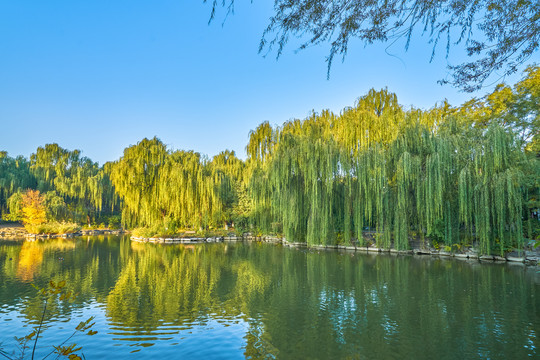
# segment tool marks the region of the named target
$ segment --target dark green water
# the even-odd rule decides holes
[[[0,341],[8,352],[15,347],[13,337],[25,335],[41,316],[42,307],[31,284],[43,286],[50,280],[67,280],[69,288],[81,293],[74,304],[51,306],[52,318],[47,320],[47,327],[38,345],[39,359],[51,349],[45,345],[61,343],[71,332],[78,322],[92,315],[96,316],[98,335],[76,337],[87,359],[126,358],[183,358],[204,359],[265,358],[294,359],[469,359],[477,358],[508,359],[540,358],[540,275],[533,269],[518,265],[482,264],[426,257],[361,255],[357,253],[320,252],[290,249],[272,245],[253,243],[210,244],[190,246],[138,244],[120,236],[31,242],[0,242]]]

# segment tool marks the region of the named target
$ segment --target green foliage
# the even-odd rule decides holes
[[[30,160],[30,168],[32,173],[38,180],[38,190],[45,192],[53,191],[64,200],[65,205],[51,193],[52,216],[58,220],[69,220],[81,222],[89,222],[90,217],[96,217],[104,209],[113,209],[117,201],[112,187],[106,172],[100,170],[97,163],[92,162],[89,158],[80,156],[80,150],[71,151],[64,149],[56,144],[48,144],[43,147],[38,147],[36,153],[32,154]]]
[[[240,181],[236,181],[236,185],[235,190],[237,199],[231,210],[231,217],[235,228],[241,230],[248,230],[249,226],[250,218],[252,217],[254,205],[252,199],[250,198],[247,186],[244,182]]]
[[[123,223],[130,227],[140,226],[144,227],[161,226],[168,232],[169,225],[173,228],[197,229],[212,226],[217,227],[232,221],[234,208],[238,202],[237,191],[241,177],[244,163],[235,156],[234,152],[225,151],[215,157],[210,161],[198,153],[190,151],[180,151],[170,152],[159,139],[155,138],[151,140],[145,139],[137,144],[126,149],[122,158],[106,167],[115,189],[123,202]]]
[[[159,237],[163,235],[169,235],[165,232],[167,231],[164,227],[157,225],[159,226],[147,227],[141,227],[135,228],[131,231],[134,236],[139,237],[143,237],[147,238],[152,237]]]
[[[11,212],[10,218],[16,220],[21,220],[24,224],[27,231],[33,234],[61,234],[74,233],[80,230],[80,226],[76,223],[52,221],[47,221],[47,218],[52,219],[56,218],[50,213],[53,211],[59,212],[58,208],[64,204],[62,198],[58,197],[54,192],[50,192],[44,195],[37,190],[27,190],[24,194],[16,193],[10,197],[10,203],[9,207]]]
[[[62,222],[52,221],[54,222],[49,222],[36,226],[31,229],[31,233],[38,234],[68,234],[75,233],[81,230],[81,226],[76,223],[66,222]]]
[[[427,233],[427,236],[431,239],[432,239],[434,243],[437,243],[444,242],[445,238],[445,233],[444,231],[445,225],[442,219],[437,219],[431,227],[431,231]]]
[[[489,253],[495,250],[501,254],[509,248],[523,246],[522,219],[525,178],[523,170],[538,159],[527,159],[523,151],[523,144],[513,131],[494,121],[489,121],[487,127],[475,126],[445,105],[427,112],[401,109],[394,95],[384,91],[370,93],[358,101],[356,108],[346,110],[338,116],[326,111],[319,115],[315,114],[303,121],[293,120],[274,130],[272,151],[253,160],[256,164],[256,174],[252,186],[257,207],[269,207],[274,220],[283,224],[283,232],[290,241],[305,241],[309,244],[348,243],[353,236],[361,240],[364,227],[375,228],[380,235],[376,237],[378,247],[408,249],[411,232],[429,237],[450,247],[473,235],[478,239],[481,253]],[[495,238],[502,244],[494,249]],[[258,223],[264,230],[264,221]],[[251,144],[252,149],[262,148]]]
[[[23,194],[19,191],[12,194],[7,200],[7,208],[9,212],[3,214],[3,220],[10,221],[22,221],[23,215]]]
[[[4,219],[22,219],[24,186],[41,190],[48,224],[36,224],[36,232],[74,231],[75,225],[60,222],[85,222],[88,227],[133,228],[137,236],[180,236],[187,231],[201,235],[214,232],[241,231],[282,234],[290,241],[312,244],[364,244],[364,229],[373,229],[377,247],[408,250],[411,237],[435,242],[451,248],[460,243],[476,244],[481,252],[502,254],[509,249],[523,247],[523,237],[538,238],[538,223],[534,215],[540,207],[540,159],[537,149],[540,100],[540,71],[538,66],[530,66],[524,78],[513,87],[502,85],[482,99],[473,99],[457,109],[445,102],[429,110],[403,109],[395,95],[387,90],[371,91],[337,115],[327,110],[312,114],[304,120],[293,119],[276,128],[265,121],[249,134],[246,162],[237,158],[234,152],[226,150],[210,159],[193,151],[172,151],[157,138],[143,140],[125,149],[121,158],[100,168],[77,151],[68,151],[53,143],[39,148],[29,162],[0,153],[0,198]]]
[[[119,229],[121,226],[121,216],[116,215],[112,215],[107,218],[107,225],[109,229]]]
[[[21,192],[25,189],[36,187],[36,182],[35,177],[31,174],[29,161],[21,156],[14,158],[9,157],[6,152],[0,150],[0,213],[2,213],[2,217],[5,218],[8,207],[11,203],[7,200],[15,194]],[[11,215],[16,217],[9,219],[18,220],[16,212],[10,209]]]
[[[46,209],[47,214],[47,218],[49,221],[58,220],[63,220],[69,218],[69,214],[66,203],[62,197],[57,195],[56,191],[49,191],[44,194],[44,205]]]

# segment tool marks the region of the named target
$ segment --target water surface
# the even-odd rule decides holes
[[[300,250],[259,243],[226,243],[191,245],[159,245],[130,242],[127,237],[108,236],[23,242],[0,241],[0,339],[6,351],[15,348],[13,336],[24,336],[40,320],[42,305],[31,284],[45,286],[49,280],[66,280],[70,289],[80,294],[73,304],[53,304],[37,351],[42,357],[50,351],[49,345],[61,343],[81,320],[95,315],[97,335],[76,337],[87,359],[116,357],[142,359],[171,356],[175,358],[238,359],[246,358],[313,359],[434,359],[476,358],[509,359],[540,358],[540,276],[535,269],[520,265],[484,264],[449,259]]]

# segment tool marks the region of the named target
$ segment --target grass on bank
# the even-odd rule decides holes
[[[38,225],[26,224],[25,228],[29,233],[34,234],[66,234],[75,233],[81,230],[81,228],[78,224],[70,222],[61,222],[54,221],[50,222],[44,223]]]
[[[234,228],[226,230],[224,229],[216,229],[198,230],[198,231],[183,229],[184,230],[176,229],[168,229],[162,226],[155,226],[151,227],[139,227],[132,230],[131,232],[133,236],[146,238],[157,237],[177,238],[198,237],[202,237],[206,238],[213,237],[220,237],[229,236],[231,233],[237,236],[241,236],[243,232]]]

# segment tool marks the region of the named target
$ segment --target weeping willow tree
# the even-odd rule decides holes
[[[500,86],[484,98],[470,102],[459,108],[453,108],[446,102],[427,111],[412,108],[407,110],[400,106],[395,95],[384,89],[380,91],[371,90],[353,106],[337,114],[327,111],[312,114],[304,120],[291,120],[280,127],[272,128],[265,122],[251,133],[247,151],[253,174],[250,183],[257,209],[263,209],[266,216],[255,220],[263,230],[271,223],[280,224],[286,237],[293,241],[305,241],[309,244],[364,242],[365,230],[373,230],[377,246],[385,248],[408,249],[411,240],[439,242],[452,249],[463,244],[477,244],[481,252],[502,254],[513,247],[521,247],[523,243],[523,219],[528,219],[528,235],[533,238],[538,231],[531,229],[538,203],[539,158],[535,152],[538,129],[538,113],[540,72],[537,66],[527,69],[527,76],[513,88]]]
[[[340,155],[339,148],[332,142],[327,142],[320,139],[314,141],[314,135],[297,136],[284,132],[280,137],[280,145],[277,149],[275,159],[270,166],[269,181],[273,190],[272,204],[274,212],[282,224],[285,236],[289,239],[306,239],[309,244],[330,242],[335,236],[336,229],[334,221],[337,217],[333,216],[334,204],[339,199],[334,199],[333,195],[339,179],[338,167]]]
[[[95,218],[104,210],[109,213],[114,210],[117,200],[107,175],[98,165],[86,157],[81,157],[79,150],[70,151],[61,147],[57,144],[48,144],[43,147],[38,147],[37,151],[30,156],[30,170],[37,180],[37,189],[43,192],[54,192],[64,199],[69,211],[68,219],[90,223],[90,218]]]
[[[9,199],[12,198],[11,202],[15,205],[16,199],[14,198],[22,196],[21,191],[25,189],[36,187],[36,180],[30,171],[30,164],[24,157],[20,156],[13,158],[8,156],[7,152],[0,151],[0,218],[6,217],[9,213],[10,203]],[[15,220],[8,217],[7,220]]]
[[[218,217],[214,220],[219,223],[223,223],[228,227],[236,222],[238,226],[243,226],[250,214],[251,209],[247,193],[245,174],[245,170],[246,166],[245,162],[237,158],[234,151],[226,150],[213,157],[209,165],[216,185],[219,196],[219,202]]]
[[[521,168],[515,165],[527,162],[521,151],[516,138],[499,126],[493,125],[488,129],[480,143],[473,147],[471,160],[460,170],[458,188],[460,205],[459,214],[461,220],[469,232],[475,231],[482,253],[489,253],[492,248],[502,255],[506,249],[516,244],[521,245],[523,236],[522,232],[523,200],[523,175]]]
[[[267,124],[263,124],[251,135],[248,150],[252,160],[258,162],[259,172],[267,172],[266,176],[256,175],[253,187],[258,205],[262,203],[272,208],[272,213],[277,221],[282,224],[285,236],[296,241],[305,239],[309,244],[338,242],[350,243],[353,233],[360,239],[364,226],[374,226],[381,231],[386,230],[385,237],[379,240],[388,246],[390,241],[389,230],[391,217],[385,215],[384,209],[388,207],[389,196],[387,168],[386,151],[412,117],[405,117],[395,95],[383,90],[379,92],[371,91],[359,100],[355,108],[346,109],[339,116],[325,110],[319,115],[314,113],[304,121],[294,120],[285,123],[283,127],[270,132]],[[261,149],[265,149],[269,138],[273,139],[272,146],[265,156],[260,154]],[[411,174],[407,179],[399,179],[404,181],[415,176]]]
[[[126,148],[124,154],[117,162],[107,164],[107,170],[116,192],[122,200],[122,216],[124,224],[130,227],[140,226],[145,227],[161,226],[166,232],[173,233],[179,229],[195,229],[211,227],[219,227],[232,220],[232,210],[237,201],[236,188],[242,177],[244,164],[230,151],[224,151],[211,160],[193,151],[169,151],[159,139],[155,138],[150,140],[144,139],[136,145]]]
[[[373,230],[376,246],[403,250],[409,248],[411,239],[439,241],[451,248],[455,244],[478,242],[481,253],[502,253],[509,248],[522,246],[523,178],[522,170],[525,159],[517,137],[511,130],[495,123],[485,130],[460,117],[445,103],[428,111],[415,109],[405,110],[398,104],[396,96],[385,90],[378,92],[372,90],[358,101],[355,107],[346,109],[339,115],[324,110],[321,114],[314,113],[306,119],[289,121],[280,128],[270,129],[266,122],[251,133],[247,161],[253,164],[251,187],[257,207],[263,208],[270,219],[259,225],[264,229],[268,222],[280,223],[289,241],[305,241],[309,244],[364,243],[365,230]]]
[[[158,185],[159,173],[168,155],[168,152],[164,144],[156,138],[150,140],[144,139],[136,145],[126,148],[122,157],[113,163],[108,163],[105,168],[110,177],[116,192],[122,200],[122,221],[126,226],[147,225],[163,219],[164,215],[161,212],[157,200],[159,198]]]
[[[277,142],[277,138],[279,134],[277,129],[272,128],[268,122],[262,122],[255,130],[250,132],[249,139],[246,150],[248,156],[243,179],[250,197],[252,204],[252,209],[249,215],[249,227],[255,227],[261,231],[266,232],[270,232],[278,229],[273,229],[272,225],[275,218],[272,213],[271,203],[270,199],[273,192],[272,185],[269,180],[269,165]]]

